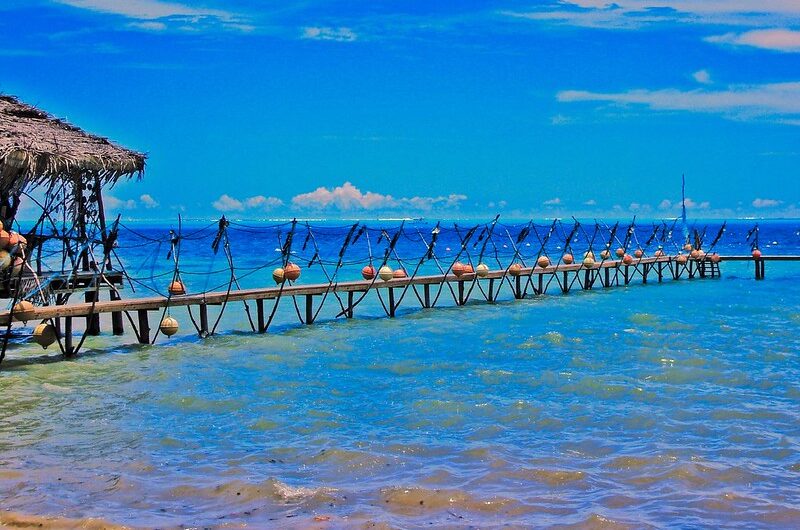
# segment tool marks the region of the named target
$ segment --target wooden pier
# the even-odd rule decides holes
[[[506,298],[517,299],[547,294],[548,290],[566,294],[575,289],[588,290],[629,285],[633,282],[644,284],[684,278],[714,278],[720,275],[719,263],[708,259],[679,261],[673,256],[639,258],[629,265],[617,260],[600,261],[589,267],[581,263],[489,270],[480,276],[474,272],[459,275],[447,274],[418,276],[387,280],[376,279],[307,285],[287,282],[274,287],[128,299],[118,299],[36,307],[24,317],[30,322],[51,322],[55,328],[63,352],[67,355],[75,354],[74,318],[86,318],[87,328],[94,326],[99,333],[99,315],[111,313],[113,335],[124,335],[125,314],[137,341],[142,344],[154,344],[161,321],[151,322],[151,315],[163,318],[168,309],[187,307],[200,338],[213,333],[208,316],[209,306],[223,306],[235,302],[255,302],[254,332],[263,333],[267,331],[281,299],[293,299],[298,318],[303,325],[313,324],[326,300],[340,303],[338,317],[352,318],[359,303],[371,292],[375,292],[388,317],[395,317],[403,300],[415,301],[424,309],[451,302],[456,306],[462,306],[471,301],[495,303],[504,291]],[[11,311],[0,312],[0,322],[20,319]],[[722,260],[754,259],[750,257],[733,256]]]

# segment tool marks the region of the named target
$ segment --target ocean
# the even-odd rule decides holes
[[[7,526],[184,528],[419,528],[423,527],[692,528],[797,528],[800,516],[800,263],[767,262],[765,281],[755,281],[752,262],[722,262],[722,278],[655,282],[513,300],[507,293],[494,305],[476,298],[465,306],[422,310],[409,293],[396,318],[386,318],[379,302],[369,296],[350,319],[335,318],[338,302],[330,298],[314,326],[301,326],[290,303],[284,304],[268,334],[253,334],[242,303],[227,306],[214,337],[198,339],[185,308],[170,311],[182,326],[179,335],[148,347],[105,334],[89,338],[81,354],[67,361],[30,343],[13,343],[0,371],[0,523]],[[120,232],[119,256],[137,281],[123,293],[125,297],[164,292],[174,270],[167,225],[133,224]],[[290,225],[232,223],[229,244],[241,287],[269,285]],[[223,247],[214,255],[211,245],[217,226],[188,223],[181,227],[180,270],[190,293],[227,287],[232,279]],[[325,266],[304,267],[300,282],[318,282],[333,271],[350,223],[314,223],[314,239],[298,224],[292,243],[296,259],[304,264],[318,252]],[[340,279],[356,279],[372,253],[378,263],[399,223],[386,221],[344,253]],[[759,246],[765,254],[800,254],[800,221],[759,221]],[[390,261],[412,271],[433,235],[431,223],[410,221]],[[505,226],[493,236],[499,249],[484,252],[484,259],[508,259],[517,243],[527,260],[537,251],[549,225],[541,223],[533,236],[517,242],[520,225]],[[756,221],[731,221],[715,249],[720,254],[750,254],[747,235]],[[457,230],[443,223],[436,247],[444,266],[456,255],[471,224]],[[657,239],[645,245],[651,226],[644,223],[635,237],[651,251],[662,243],[670,254],[677,250]],[[474,260],[484,244],[476,230],[466,247]],[[553,257],[561,256],[564,238],[552,237],[546,248]],[[590,226],[572,249],[578,255],[592,236]],[[720,222],[709,223],[706,240],[715,238]],[[430,259],[420,271],[432,272],[437,265]]]

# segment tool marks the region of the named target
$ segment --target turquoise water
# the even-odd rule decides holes
[[[796,527],[800,524],[800,289],[796,264],[767,264],[767,281],[755,282],[748,264],[723,263],[723,277],[547,296],[490,305],[476,301],[465,308],[405,309],[401,317],[324,321],[308,328],[283,324],[271,335],[232,332],[204,340],[188,334],[155,346],[121,346],[111,337],[92,338],[88,350],[75,360],[49,363],[19,347],[0,374],[0,497],[6,525],[28,513],[60,518],[45,524],[81,525],[87,517],[138,527],[261,527],[334,528],[376,524],[397,527],[518,525],[522,527],[572,525],[591,528]],[[240,309],[228,324],[245,325]]]

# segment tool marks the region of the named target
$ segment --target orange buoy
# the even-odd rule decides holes
[[[596,262],[594,257],[592,253],[587,253],[587,254],[583,261],[583,265],[588,268],[590,268],[594,267]]]
[[[162,333],[168,337],[175,335],[179,329],[179,325],[177,320],[170,316],[166,316],[161,322],[159,328]]]
[[[284,282],[285,280],[285,272],[283,268],[279,267],[275,269],[274,268],[272,275],[273,280],[277,283],[275,284],[280,284]]]
[[[602,252],[601,250],[601,259],[603,260],[607,260],[611,257],[611,253],[610,250],[606,249],[605,248]]]
[[[288,262],[284,269],[284,275],[287,280],[292,281],[296,281],[301,275],[301,270],[299,266],[293,263]]]
[[[573,263],[574,263],[574,258],[572,254],[567,253],[562,256],[562,262],[565,264],[569,265]]]
[[[379,276],[383,281],[387,281],[393,278],[393,270],[387,265],[383,265],[379,270]]]
[[[644,255],[644,253],[642,249],[636,249],[634,252],[634,257],[638,259],[642,258]]]
[[[621,258],[625,256],[625,249],[621,247],[618,247],[615,252],[617,257],[619,257]]]
[[[10,232],[9,233],[9,238],[8,245],[9,247],[13,247],[19,244],[20,242],[20,237],[18,233],[13,231],[12,231]]]
[[[683,250],[686,252],[691,252],[691,251],[693,248],[691,244],[690,243],[686,243],[683,247]]]
[[[472,265],[470,264],[465,264],[464,269],[464,275],[467,275],[474,274],[475,271],[474,270]]]
[[[34,328],[33,336],[32,337],[34,341],[45,349],[56,341],[56,331],[53,325],[45,323],[41,323]]]
[[[4,249],[9,247],[10,233],[4,230],[0,230],[0,248]]]
[[[706,253],[704,250],[700,249],[697,250],[698,259],[704,259],[706,255]]]
[[[654,257],[663,257],[665,254],[663,250],[664,249],[659,248],[659,249],[655,251],[654,255],[656,256]]]
[[[13,318],[18,321],[22,321],[26,322],[31,319],[35,316],[35,306],[31,302],[26,300],[22,300],[16,304],[13,308]]]
[[[8,251],[4,250],[0,250],[0,271],[3,271],[7,269],[11,266],[12,260],[11,256]]]
[[[406,278],[406,271],[402,268],[398,268],[393,271],[393,278],[396,279],[401,279]]]
[[[752,251],[752,257],[755,259],[759,259],[763,256],[762,255],[761,251],[757,248]]]
[[[633,263],[634,259],[630,254],[624,254],[622,260],[625,265],[630,265]]]
[[[456,277],[460,277],[465,273],[466,265],[464,264],[459,261],[457,261],[452,267],[452,272]]]
[[[697,249],[692,249],[690,253],[691,260],[692,259],[697,259],[700,257],[699,252]]]
[[[168,288],[169,294],[174,296],[177,295],[186,295],[186,290],[184,284],[180,280],[176,280],[171,282]]]
[[[721,260],[721,256],[717,253],[712,253],[710,256],[710,260],[714,263],[719,263]]]
[[[518,263],[514,263],[509,267],[508,272],[511,276],[520,276],[521,274],[522,266]]]
[[[537,261],[537,265],[542,268],[546,268],[550,265],[550,261],[549,257],[543,255],[539,257]]]
[[[364,267],[363,266],[361,273],[362,276],[364,280],[372,280],[375,278],[376,274],[376,270],[372,265],[368,265]]]
[[[478,276],[482,278],[486,277],[489,273],[489,266],[483,263],[479,263],[476,268],[476,272]]]
[[[688,260],[688,259],[687,255],[683,254],[679,254],[676,258],[677,263],[682,264],[686,264]]]

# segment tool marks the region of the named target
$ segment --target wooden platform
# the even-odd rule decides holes
[[[407,292],[413,292],[423,308],[435,307],[442,292],[451,293],[454,305],[463,305],[480,294],[489,303],[495,302],[501,289],[510,290],[515,299],[547,293],[552,283],[562,292],[567,293],[574,288],[589,290],[598,286],[606,288],[618,285],[628,285],[635,278],[646,284],[650,280],[661,282],[666,279],[719,277],[719,264],[706,259],[681,263],[672,256],[641,258],[628,265],[616,260],[601,261],[589,268],[580,263],[522,268],[519,274],[511,275],[507,269],[492,270],[480,278],[474,273],[457,276],[453,274],[428,275],[384,281],[380,279],[318,284],[287,283],[263,288],[211,292],[178,296],[117,299],[118,293],[112,291],[112,300],[36,307],[30,322],[47,321],[54,323],[67,355],[73,353],[73,318],[86,318],[88,335],[99,334],[99,315],[111,313],[114,335],[124,335],[123,314],[127,315],[139,343],[151,343],[151,330],[148,313],[174,308],[195,306],[199,311],[198,333],[202,336],[209,334],[208,307],[238,302],[255,302],[257,317],[253,327],[259,333],[265,333],[271,321],[265,302],[273,300],[276,305],[282,297],[305,300],[305,318],[296,303],[298,319],[304,324],[312,324],[330,294],[335,293],[342,310],[337,316],[353,317],[354,310],[366,293],[376,291],[387,316],[392,318]],[[723,256],[721,261],[755,261],[756,279],[763,279],[764,261],[800,261],[800,256],[765,256],[756,261],[752,256]],[[1,311],[0,322],[8,322],[10,311]],[[314,297],[320,297],[318,306],[314,306]],[[272,305],[272,316],[278,306]]]

